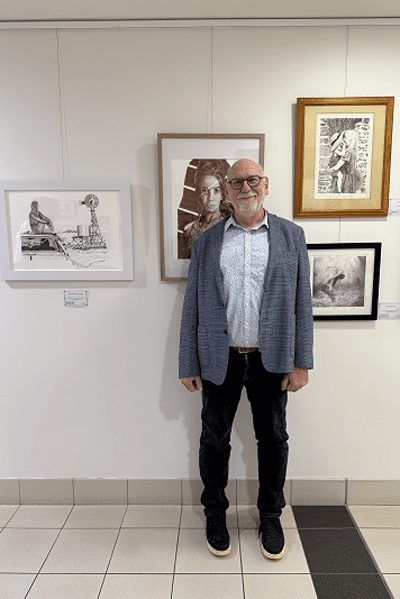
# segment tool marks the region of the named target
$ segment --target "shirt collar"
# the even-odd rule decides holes
[[[225,224],[224,231],[225,233],[231,226],[234,227],[243,228],[239,225],[238,225],[235,219],[233,213],[227,220]],[[260,228],[265,225],[268,229],[269,227],[268,216],[268,212],[264,208],[264,217],[261,223],[260,223],[252,228],[251,230],[255,230]]]

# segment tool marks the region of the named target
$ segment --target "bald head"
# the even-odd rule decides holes
[[[241,158],[233,164],[229,170],[227,175],[228,181],[234,178],[243,178],[248,177],[254,175],[263,176],[263,170],[261,166],[253,160],[245,158]],[[243,171],[247,174],[242,177]]]

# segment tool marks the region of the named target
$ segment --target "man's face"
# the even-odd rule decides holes
[[[233,205],[235,214],[244,218],[250,219],[263,212],[263,200],[265,195],[268,195],[268,178],[261,179],[258,186],[251,188],[246,180],[240,190],[234,190],[228,182],[226,185],[227,200]],[[261,166],[250,160],[241,160],[233,165],[228,174],[228,180],[231,181],[234,179],[246,179],[256,175],[260,177],[264,177]]]

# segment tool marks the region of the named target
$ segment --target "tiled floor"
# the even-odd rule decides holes
[[[276,562],[267,561],[260,552],[257,536],[257,510],[252,506],[240,506],[229,509],[228,522],[233,543],[232,553],[224,558],[217,558],[209,553],[205,545],[202,509],[197,506],[116,505],[110,506],[0,506],[0,599],[267,599],[400,599],[400,507],[286,507],[282,519],[287,547],[285,558]]]

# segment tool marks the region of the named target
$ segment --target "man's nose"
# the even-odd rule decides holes
[[[246,192],[250,190],[251,188],[246,178],[243,182],[242,190],[240,191],[244,192],[242,191]]]

